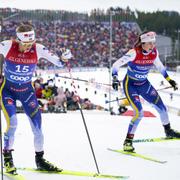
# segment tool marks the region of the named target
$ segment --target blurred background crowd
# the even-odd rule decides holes
[[[53,53],[60,54],[59,50],[62,46],[71,49],[73,56],[73,67],[108,67],[109,65],[108,58],[109,60],[109,40],[110,36],[109,31],[109,24],[106,22],[54,22],[44,22],[38,21],[33,24],[35,26],[37,42],[43,43],[46,47],[52,51]],[[112,48],[113,48],[113,57],[119,57],[123,55],[128,49],[132,47],[132,44],[136,41],[138,32],[132,23],[128,23],[115,22],[113,25],[114,32]],[[15,30],[19,23],[20,22],[10,21],[5,27],[3,31],[3,39],[7,39],[15,37]],[[52,69],[54,66],[46,61],[42,60],[38,63],[38,68],[45,70],[48,69]]]
[[[89,14],[85,13],[57,10],[24,10],[9,8],[0,8],[1,30],[1,41],[9,39],[15,38],[15,30],[17,26],[23,23],[29,23],[35,27],[37,41],[47,47],[53,53],[60,55],[60,47],[66,47],[72,51],[73,57],[70,62],[72,67],[80,70],[83,68],[111,68],[112,63],[128,51],[135,43],[139,34],[144,30],[152,30],[157,32],[157,45],[160,53],[160,57],[162,61],[169,70],[174,70],[178,69],[180,54],[180,34],[180,16],[178,12],[172,11],[158,11],[150,13],[141,12],[137,10],[132,12],[128,6],[125,10],[119,7],[114,8],[110,7],[108,10],[98,9],[93,9]],[[78,106],[76,102],[77,98],[74,92],[65,87],[57,87],[52,78],[44,82],[43,77],[35,74],[34,86],[42,111],[61,112],[65,112],[69,109],[74,110],[78,108]],[[52,64],[42,59],[38,63],[37,70],[43,70],[47,72],[50,70],[54,70],[57,68]],[[102,107],[94,104],[87,98],[83,99],[79,97],[84,109],[101,109]]]

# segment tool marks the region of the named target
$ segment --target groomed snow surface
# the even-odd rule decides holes
[[[125,139],[129,123],[132,117],[128,116],[110,115],[110,113],[106,111],[90,110],[83,110],[83,112],[97,161],[100,172],[104,174],[121,175],[129,176],[129,180],[180,180],[180,174],[179,168],[180,160],[180,141],[153,142],[151,143],[134,143],[134,145],[136,152],[145,155],[164,161],[168,162],[164,164],[161,164],[154,162],[113,152],[107,150],[107,148],[122,149],[124,139]],[[85,129],[80,111],[68,111],[67,114],[57,114],[53,113],[49,114],[42,114],[42,123],[45,141],[44,144],[45,158],[49,161],[66,170],[83,171],[97,172]],[[33,137],[28,120],[25,114],[17,114],[18,120],[18,127],[16,132],[13,156],[16,167],[35,167]],[[149,111],[156,115],[156,117],[144,117],[138,127],[135,135],[135,139],[159,137],[164,137],[165,135],[160,119],[156,111],[150,106],[145,104],[143,109]],[[44,174],[18,170],[18,172],[24,175],[27,180],[80,180],[97,179],[92,177],[82,177],[62,175],[52,174]],[[92,93],[87,96],[93,101],[94,100],[101,103],[101,105],[105,102],[104,95],[107,91],[102,92],[102,87],[95,87],[95,89],[89,84],[81,84],[77,81],[75,81],[75,86],[79,85],[82,92],[78,91],[79,94],[86,97],[87,93]],[[76,73],[72,73],[74,78],[88,79],[94,76],[95,82],[108,83],[108,71],[99,73],[102,75],[98,75],[94,72]],[[169,94],[161,94],[163,97],[164,103],[179,108],[179,96],[177,93],[171,101]],[[180,116],[178,116],[174,113],[169,113],[171,125],[173,128],[180,131]],[[149,76],[150,80],[156,88],[159,88],[160,81],[164,79],[156,73]],[[1,115],[3,132],[5,131],[6,125],[5,120],[3,115]],[[177,82],[179,79],[179,75],[171,74],[171,75]],[[71,80],[67,81],[65,85],[64,80],[60,84],[66,86],[69,84],[70,87]],[[120,79],[122,79],[125,71],[120,71]],[[85,87],[89,87],[88,92],[84,91]],[[111,97],[113,99],[118,95],[116,94]],[[98,94],[94,95],[94,90],[96,90]],[[176,92],[180,94],[180,90]]]
[[[98,164],[100,172],[105,174],[122,175],[129,176],[129,180],[179,180],[180,178],[179,166],[180,160],[180,141],[174,141],[146,143],[134,143],[137,152],[161,160],[166,160],[167,164],[161,164],[134,157],[132,157],[113,152],[106,150],[109,148],[121,149],[131,117],[125,116],[112,116],[107,112],[95,111],[83,111],[86,122]],[[60,167],[68,170],[87,171],[96,172],[96,168],[88,141],[82,118],[79,110],[65,114],[43,114],[43,129],[45,140],[44,149],[45,147],[45,158]],[[19,123],[16,134],[13,156],[14,156],[14,162],[17,167],[35,167],[34,156],[33,137],[27,117],[23,114],[18,114]],[[135,138],[144,138],[161,137],[165,135],[159,118],[146,118],[141,121],[137,130]],[[66,180],[97,179],[90,177],[83,177],[60,175],[50,174],[39,174],[31,172],[19,171],[22,174],[29,180],[50,180]],[[180,130],[180,117],[170,114],[171,124],[175,129]],[[4,117],[3,119],[3,126],[4,124]]]

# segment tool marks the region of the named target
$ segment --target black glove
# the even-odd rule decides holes
[[[117,76],[113,76],[112,85],[113,89],[117,91],[118,91],[118,89],[120,85],[120,81],[119,81]]]
[[[170,85],[175,89],[173,90],[178,90],[178,86],[176,82],[175,81],[170,79],[168,82],[170,83]]]

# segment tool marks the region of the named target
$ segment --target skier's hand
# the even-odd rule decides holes
[[[112,86],[114,90],[118,91],[120,84],[120,80],[119,82],[118,77],[119,76],[115,75],[114,74],[112,82]]]
[[[65,48],[61,48],[60,50],[62,54],[61,56],[61,60],[64,62],[69,62],[67,61],[73,57],[70,50]]]
[[[173,80],[171,79],[168,81],[170,84],[174,89],[174,90],[178,90],[178,84]]]

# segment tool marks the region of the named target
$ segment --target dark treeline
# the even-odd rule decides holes
[[[180,15],[178,12],[170,11],[159,11],[151,13],[148,13],[137,11],[137,22],[141,28],[143,30],[148,29],[152,29],[161,34],[167,35],[173,38],[174,40],[175,38],[177,39],[178,34],[178,30],[180,30]]]
[[[110,17],[110,13],[112,16],[112,20],[115,21],[132,21],[137,22],[142,30],[153,30],[160,34],[163,34],[169,36],[174,39],[176,38],[177,40],[178,32],[178,28],[180,31],[180,15],[178,12],[172,11],[164,11],[148,12],[144,12],[136,10],[137,11],[131,11],[131,10],[128,6],[125,10],[119,7],[114,8],[110,8],[106,10],[102,9],[93,9],[89,14],[85,12],[86,13],[73,12],[61,10],[23,10],[7,8],[0,8],[0,16],[4,18],[4,19],[8,19],[8,17],[12,17],[9,19],[14,20],[25,21],[29,20],[54,21],[100,21],[109,22]]]

